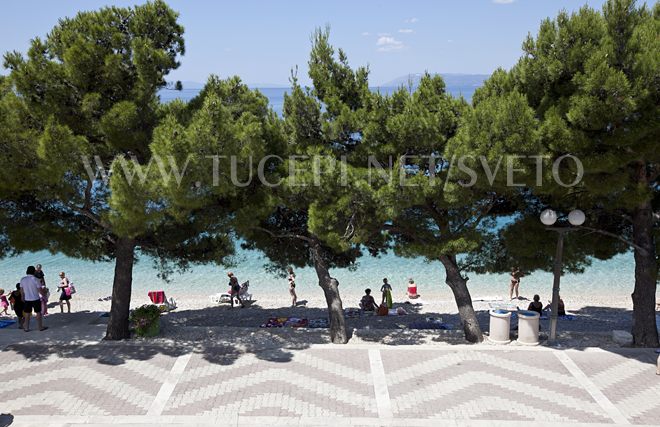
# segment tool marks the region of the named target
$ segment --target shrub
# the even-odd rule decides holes
[[[158,306],[151,304],[147,304],[133,310],[130,317],[130,321],[134,326],[137,336],[146,337],[150,337],[157,336],[160,331],[160,317],[161,311]]]

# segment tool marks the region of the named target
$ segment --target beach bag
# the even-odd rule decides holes
[[[386,305],[385,304],[381,304],[378,309],[377,314],[380,316],[387,316],[389,311]]]
[[[71,296],[71,288],[70,286],[66,288],[64,288],[64,294],[69,297]]]
[[[73,283],[70,283],[68,288],[70,291],[69,296],[75,294],[77,292],[75,287]]]

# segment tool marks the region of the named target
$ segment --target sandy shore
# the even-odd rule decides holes
[[[178,308],[162,317],[161,339],[179,342],[219,340],[251,342],[277,340],[283,343],[322,343],[328,341],[327,329],[295,328],[261,328],[271,317],[314,319],[327,318],[326,302],[320,289],[310,287],[300,291],[299,304],[295,307],[290,307],[290,299],[286,293],[276,295],[257,292],[245,308],[231,308],[229,304],[212,303],[210,295],[191,292],[186,295],[166,295],[176,300]],[[427,343],[438,344],[465,343],[457,308],[448,289],[427,290],[418,300],[409,300],[395,290],[394,307],[402,307],[408,314],[393,316],[370,316],[347,317],[346,322],[352,343],[405,344]],[[632,301],[629,295],[579,295],[561,292],[571,319],[560,319],[558,329],[563,345],[576,347],[605,346],[617,346],[611,339],[612,330],[630,331],[632,323]],[[487,333],[489,326],[489,309],[499,307],[526,309],[529,303],[528,299],[510,301],[501,295],[486,295],[474,294],[473,304],[483,331]],[[79,291],[71,301],[73,311],[100,315],[109,311],[111,303],[104,295]],[[344,309],[355,310],[362,295],[361,290],[341,288]],[[439,319],[449,330],[418,330],[415,325],[430,318]],[[134,293],[131,304],[133,308],[150,303],[147,294]],[[546,338],[550,320],[543,319],[541,323],[541,339]],[[50,301],[49,310],[53,315],[60,311],[56,301]],[[378,303],[381,296],[374,292]],[[515,337],[515,322],[512,322],[513,332]]]
[[[320,289],[313,293],[305,293],[305,298],[300,298],[297,308],[289,306],[290,302],[286,295],[256,295],[246,308],[231,308],[229,304],[214,304],[208,295],[192,294],[183,296],[167,295],[176,299],[178,309],[162,317],[163,337],[174,340],[201,340],[228,335],[256,340],[261,336],[265,340],[271,339],[274,334],[285,341],[289,339],[319,342],[327,341],[324,330],[281,328],[268,329],[259,327],[273,317],[292,317],[310,319],[327,318],[326,304]],[[409,314],[394,316],[363,316],[347,318],[347,326],[352,336],[351,342],[405,343],[462,341],[461,325],[456,306],[450,295],[440,292],[433,294],[429,292],[420,299],[410,301],[400,295],[394,298],[394,307],[401,307]],[[566,344],[573,346],[611,346],[611,330],[630,330],[632,304],[629,296],[603,295],[576,296],[564,293],[567,311],[574,316],[572,320],[560,320],[558,328]],[[530,300],[509,301],[497,296],[475,295],[472,300],[483,330],[488,331],[490,308],[501,305],[526,309]],[[104,313],[110,310],[110,301],[97,301],[103,296],[78,293],[72,301],[72,310]],[[429,318],[440,319],[449,327],[448,331],[420,331],[411,329],[412,324]],[[344,289],[342,297],[346,309],[356,309],[362,293]],[[150,303],[147,295],[133,295],[132,307]],[[541,320],[541,336],[549,329],[548,320]],[[59,307],[51,302],[50,313],[59,313]]]

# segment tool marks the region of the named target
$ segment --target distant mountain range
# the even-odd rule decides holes
[[[447,87],[462,88],[476,88],[482,85],[483,83],[490,75],[484,74],[441,73],[430,73],[434,75],[440,74],[443,78]],[[412,73],[391,80],[379,85],[373,87],[385,87],[389,88],[393,87],[406,86],[411,83],[413,87],[417,87],[424,73]],[[249,88],[288,88],[291,86],[287,84],[259,83],[248,83]],[[199,90],[203,88],[205,83],[190,81],[182,81],[183,90]]]

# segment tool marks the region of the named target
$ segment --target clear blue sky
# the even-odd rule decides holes
[[[292,67],[298,64],[303,82],[307,83],[306,64],[310,45],[309,38],[315,27],[331,24],[331,43],[344,48],[352,65],[368,64],[371,69],[371,83],[377,85],[406,74],[425,71],[452,73],[489,73],[499,66],[510,67],[519,58],[521,42],[530,31],[535,34],[542,18],[556,15],[560,9],[575,10],[585,4],[600,9],[605,0],[459,0],[378,2],[368,0],[308,1],[267,1],[245,0],[226,2],[211,2],[172,0],[169,5],[180,13],[180,21],[185,27],[186,54],[182,59],[182,66],[171,75],[170,79],[204,82],[209,74],[214,73],[223,77],[236,74],[249,83],[286,84]],[[31,38],[44,35],[56,24],[59,17],[72,16],[78,11],[94,9],[110,4],[122,6],[137,4],[142,1],[82,0],[55,1],[49,0],[21,0],[3,3],[0,19],[0,51],[16,50],[25,51]]]

